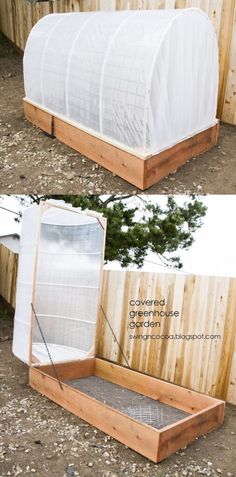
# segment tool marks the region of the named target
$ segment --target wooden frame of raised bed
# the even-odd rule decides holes
[[[199,133],[158,154],[144,157],[138,156],[131,152],[123,149],[117,145],[78,127],[75,123],[69,121],[30,101],[24,97],[24,112],[26,119],[50,135],[84,155],[90,159],[134,185],[140,189],[145,190],[179,168],[189,160],[211,149],[217,144],[219,129],[219,120],[214,126]]]
[[[156,463],[161,461],[179,449],[187,445],[197,437],[218,427],[223,423],[225,403],[219,400],[132,370],[101,359],[89,358],[85,360],[68,362],[55,365],[59,382],[55,377],[55,371],[51,365],[31,366],[29,373],[29,382],[30,386],[74,414]],[[132,418],[120,411],[111,407],[68,384],[68,381],[78,380],[90,376],[96,376],[152,399],[188,413],[189,415],[175,423],[158,429]]]

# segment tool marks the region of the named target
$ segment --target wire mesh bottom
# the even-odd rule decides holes
[[[170,406],[122,387],[122,386],[112,383],[96,376],[90,376],[85,378],[80,378],[75,380],[65,381],[66,383],[82,392],[111,407],[118,410],[136,420],[149,425],[157,429],[161,429],[166,426],[181,420],[190,415],[189,413]]]

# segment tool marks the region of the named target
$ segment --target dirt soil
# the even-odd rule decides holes
[[[65,477],[71,476],[90,477],[116,477],[129,476],[155,477],[210,476],[235,477],[236,423],[236,406],[227,405],[225,423],[221,428],[196,440],[186,448],[176,453],[160,464],[155,464],[66,411],[41,395],[28,386],[28,368],[11,354],[12,342],[13,314],[0,297],[0,477],[10,476]]]
[[[50,138],[23,118],[22,98],[24,97],[22,67],[22,56],[12,48],[6,39],[1,35],[0,40],[0,167],[0,193],[54,193],[73,193],[77,194],[88,193],[136,193],[136,188],[119,178],[55,139]],[[219,145],[209,152],[189,162],[176,173],[163,180],[149,189],[149,193],[217,193],[236,194],[236,127],[222,124],[221,128]]]

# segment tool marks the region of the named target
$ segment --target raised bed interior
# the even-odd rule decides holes
[[[183,388],[97,358],[87,358],[89,359],[55,365],[57,378],[55,376],[55,370],[51,365],[30,367],[30,383],[32,387],[73,413],[153,461],[159,462],[204,433],[211,431],[222,424],[224,416],[224,402]]]
[[[109,406],[120,411],[136,420],[149,425],[155,428],[160,429],[168,425],[187,417],[189,413],[170,406],[136,392],[123,387],[123,386],[112,383],[98,376],[90,376],[88,377],[80,378],[73,380],[66,381],[67,384]]]

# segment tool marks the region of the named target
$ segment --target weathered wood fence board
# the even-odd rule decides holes
[[[173,383],[226,400],[236,405],[236,278],[214,277],[177,274],[164,274],[143,272],[111,271],[105,270],[103,279],[102,300],[102,306],[129,363],[132,368],[142,371]],[[15,307],[16,280],[18,261],[18,256],[4,246],[0,244],[0,293],[11,305]],[[101,310],[97,330],[97,355],[120,364],[127,365]],[[150,318],[151,321],[160,321],[160,328],[141,328],[134,330],[130,329],[130,310],[143,311],[156,309],[169,312],[175,310],[179,312],[179,317],[163,318]],[[177,333],[183,335],[220,335],[221,338],[188,340],[184,339],[145,339],[141,337],[148,334],[173,335]],[[165,306],[161,307],[143,305],[139,307],[129,305],[130,300],[161,299],[165,297]],[[139,334],[141,338],[129,339],[130,334]],[[138,321],[147,321],[149,318],[138,318]]]
[[[18,255],[14,253],[6,247],[0,243],[0,294],[13,308],[15,307],[16,287],[16,283],[18,264]]]
[[[20,48],[23,50],[29,33],[34,24],[42,17],[49,13],[63,12],[105,10],[138,9],[175,8],[197,7],[201,8],[209,15],[213,22],[216,30],[219,41],[220,57],[220,78],[219,93],[218,114],[219,118],[228,123],[232,124],[236,124],[236,0],[51,0],[32,4],[24,0],[0,0],[0,28],[5,35]]]

